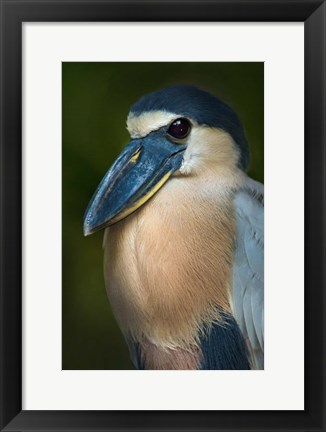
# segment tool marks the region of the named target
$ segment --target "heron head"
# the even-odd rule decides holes
[[[93,196],[86,211],[84,219],[84,234],[88,235],[100,229],[113,224],[125,218],[147,202],[173,175],[184,176],[185,180],[190,177],[200,177],[208,170],[246,170],[249,162],[249,150],[242,126],[235,112],[227,105],[209,93],[193,86],[185,85],[175,85],[160,90],[143,97],[130,109],[126,125],[132,139],[105,175]]]

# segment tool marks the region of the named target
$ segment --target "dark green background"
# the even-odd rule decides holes
[[[62,335],[63,339],[62,369],[132,369],[125,343],[113,316],[106,295],[102,273],[102,262],[103,258],[102,243],[103,231],[84,239],[82,230],[84,210],[103,175],[129,139],[126,127],[126,119],[129,108],[142,95],[173,83],[191,83],[210,91],[233,107],[238,114],[244,126],[251,150],[251,163],[248,175],[263,182],[263,146],[264,68],[263,63],[62,63],[63,165],[62,169],[63,225]]]

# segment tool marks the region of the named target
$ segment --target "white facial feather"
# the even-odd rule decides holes
[[[181,116],[175,113],[171,113],[166,111],[153,111],[149,112],[146,112],[139,115],[136,115],[132,113],[128,115],[127,122],[127,128],[130,134],[131,138],[142,138],[146,136],[151,132],[169,124],[175,119],[183,116]]]
[[[187,148],[184,155],[183,163],[179,170],[181,174],[188,175],[194,174],[201,175],[207,170],[213,170],[222,177],[232,171],[237,170],[237,166],[239,159],[239,152],[233,140],[229,134],[222,130],[204,125],[194,125],[187,141]]]

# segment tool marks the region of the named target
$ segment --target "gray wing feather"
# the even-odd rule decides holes
[[[248,343],[252,356],[253,367],[257,369],[263,369],[264,335],[264,194],[263,185],[251,179],[247,178],[243,188],[236,193],[234,202],[235,206],[237,230],[235,256],[233,270],[233,289],[232,294],[233,312],[243,334]]]

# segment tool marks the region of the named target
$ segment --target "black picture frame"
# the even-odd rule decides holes
[[[0,382],[1,390],[0,425],[1,431],[27,431],[35,430],[68,431],[72,430],[95,431],[151,430],[188,431],[222,430],[243,431],[279,431],[283,430],[300,431],[325,431],[326,358],[325,279],[324,263],[325,249],[325,21],[325,2],[318,0],[268,0],[158,1],[154,2],[144,1],[39,0],[1,0],[1,193],[1,236],[0,261],[1,293]],[[305,411],[99,411],[22,411],[22,177],[22,22],[56,22],[139,21],[191,21],[198,22],[217,21],[304,22],[305,43],[305,239]],[[288,163],[295,163],[295,157]]]

